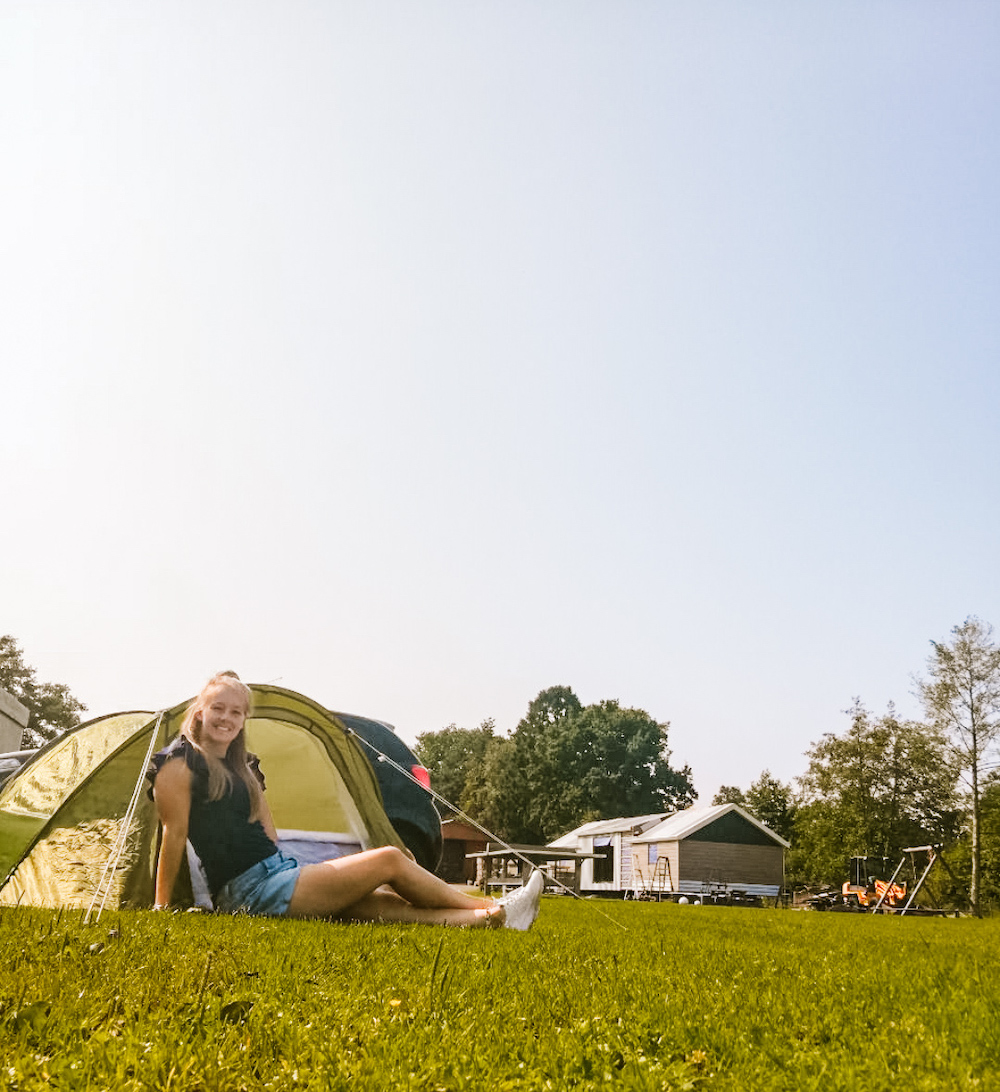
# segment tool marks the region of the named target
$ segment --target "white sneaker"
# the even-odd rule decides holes
[[[527,882],[522,887],[500,901],[505,910],[505,918],[504,927],[519,931],[528,931],[539,913],[541,895],[544,888],[544,874],[539,870],[535,870]]]

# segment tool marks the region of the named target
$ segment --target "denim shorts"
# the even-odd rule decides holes
[[[299,862],[279,851],[227,882],[216,895],[214,901],[216,909],[226,913],[244,913],[256,916],[281,916],[286,913],[299,876]]]

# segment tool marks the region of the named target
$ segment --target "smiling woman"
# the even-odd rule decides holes
[[[201,860],[216,907],[225,911],[277,916],[338,918],[342,920],[393,921],[476,927],[529,928],[537,915],[544,880],[539,872],[519,891],[501,902],[464,894],[427,871],[395,846],[383,846],[334,860],[304,865],[278,850],[276,829],[264,794],[265,782],[255,756],[246,752],[244,727],[251,710],[251,691],[233,672],[224,672],[212,677],[189,708],[178,738],[153,757],[150,774],[162,831],[155,886],[157,909],[168,906],[189,840]]]

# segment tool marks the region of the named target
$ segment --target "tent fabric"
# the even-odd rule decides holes
[[[98,718],[68,732],[39,753],[0,790],[0,904],[87,909],[121,830],[136,783],[145,776],[145,760],[154,732],[153,749],[159,750],[178,734],[189,700],[163,713],[133,712]],[[376,777],[356,740],[347,734],[335,715],[302,695],[279,687],[253,685],[254,709],[246,727],[248,749],[258,755],[268,783],[268,801],[278,830],[293,832],[301,839],[362,846],[402,845],[385,813]],[[125,849],[111,884],[108,907],[151,906],[159,835],[155,806],[143,790],[126,836]]]

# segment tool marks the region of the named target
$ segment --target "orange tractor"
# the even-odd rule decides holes
[[[842,885],[842,894],[845,904],[856,904],[859,908],[872,910],[876,907],[896,910],[906,904],[907,882],[896,882],[905,860],[905,856],[890,880],[886,881],[884,877],[888,869],[889,859],[884,857],[858,856],[850,859],[850,879]]]
[[[945,861],[939,855],[939,846],[928,845],[904,848],[902,858],[889,879],[885,878],[888,871],[889,859],[884,857],[858,856],[850,858],[850,879],[842,885],[841,891],[827,891],[812,897],[807,905],[812,909],[848,912],[920,914],[936,912],[914,906],[915,899],[937,860]],[[908,854],[912,870],[913,887],[908,890],[908,882],[899,880],[906,863]],[[927,854],[927,861],[918,879],[917,873],[917,854]]]

